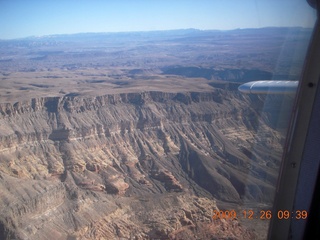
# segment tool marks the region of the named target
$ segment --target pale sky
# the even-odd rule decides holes
[[[210,29],[226,30],[240,28],[256,28],[274,26],[290,26],[313,27],[316,16],[315,10],[310,7],[305,0],[0,0],[0,39],[7,39],[56,34],[65,34],[85,32],[112,32],[135,31],[164,30],[193,28],[205,30]]]

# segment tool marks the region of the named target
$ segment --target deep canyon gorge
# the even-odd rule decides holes
[[[245,201],[270,203],[273,199],[274,186],[277,178],[278,156],[281,152],[281,142],[283,135],[268,125],[267,112],[265,121],[258,117],[259,112],[252,106],[263,107],[263,101],[254,95],[252,99],[235,91],[216,89],[211,92],[185,92],[181,93],[159,92],[149,92],[118,94],[84,98],[78,97],[57,97],[39,98],[13,104],[0,104],[1,139],[0,156],[2,160],[1,171],[1,204],[4,210],[1,219],[1,226],[7,236],[19,239],[45,239],[48,234],[55,239],[70,239],[78,237],[82,239],[114,239],[118,237],[131,238],[133,233],[138,239],[152,238],[193,239],[188,231],[198,229],[199,233],[205,228],[207,234],[218,237],[220,232],[212,228],[227,228],[226,233],[220,229],[222,235],[236,237],[240,233],[244,240],[253,237],[254,233],[246,230],[232,221],[215,220],[216,224],[212,223],[212,211],[217,208],[216,200],[240,204]],[[271,146],[276,151],[271,155],[266,149]]]

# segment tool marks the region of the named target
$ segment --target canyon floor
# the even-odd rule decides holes
[[[307,39],[310,35],[309,29],[293,28],[267,28],[226,31],[201,31],[193,29],[172,31],[100,34],[55,35],[44,37],[0,41],[0,205],[3,210],[0,219],[0,239],[230,239],[266,239],[269,220],[260,215],[271,210],[285,136],[292,98],[287,96],[242,95],[237,89],[240,84],[252,80],[282,79],[293,80],[299,75],[303,63],[298,61],[306,46],[300,45],[301,52],[292,53],[290,50],[297,37]]]

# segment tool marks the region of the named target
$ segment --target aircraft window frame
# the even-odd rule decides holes
[[[286,143],[283,155],[276,192],[276,195],[273,207],[274,212],[286,210],[294,214],[298,211],[306,210],[309,216],[312,210],[311,205],[317,179],[320,162],[320,153],[319,142],[320,131],[318,123],[320,118],[320,90],[319,83],[320,69],[319,65],[320,61],[320,25],[318,16],[310,43],[297,93],[287,137]],[[268,239],[303,239],[303,235],[310,220],[304,221],[293,217],[286,220],[277,218],[272,218],[269,229]]]

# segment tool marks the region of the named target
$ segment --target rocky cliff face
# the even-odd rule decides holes
[[[254,233],[250,232],[233,220],[228,221],[211,219],[212,210],[217,208],[214,199],[237,203],[244,201],[259,202],[272,202],[275,185],[283,135],[267,125],[268,114],[259,117],[257,109],[262,107],[262,100],[258,97],[250,98],[229,90],[217,89],[211,92],[187,92],[183,93],[149,92],[118,94],[84,98],[75,96],[40,98],[14,104],[0,104],[0,180],[2,213],[0,219],[1,239],[48,239],[96,239],[113,239],[117,238],[132,239],[191,239],[206,233],[211,237],[246,239],[255,237]]]

